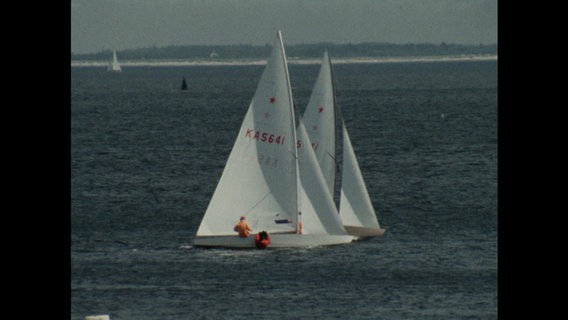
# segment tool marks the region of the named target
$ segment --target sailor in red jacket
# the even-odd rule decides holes
[[[239,223],[235,225],[234,230],[236,232],[238,232],[240,237],[247,237],[249,236],[252,229],[251,228],[245,219],[244,215],[240,217],[240,221]]]

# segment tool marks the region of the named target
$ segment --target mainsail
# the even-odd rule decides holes
[[[336,154],[337,150],[336,121],[336,114],[333,87],[331,83],[332,79],[331,71],[331,67],[327,50],[324,53],[323,61],[308,103],[303,115],[304,122],[321,169],[326,181],[327,186],[333,198],[335,195],[335,186],[337,167]]]
[[[243,121],[236,140],[216,189],[213,195],[196,236],[217,235],[234,235],[233,226],[240,216],[245,215],[253,228],[270,232],[297,232],[299,207],[298,202],[299,178],[296,147],[296,133],[288,71],[281,35],[279,31],[272,52]]]

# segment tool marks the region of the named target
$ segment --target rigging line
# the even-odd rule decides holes
[[[250,208],[251,209],[246,210],[246,212],[249,212],[256,208],[259,204],[267,198],[272,192],[273,191],[270,191],[260,199],[255,205]]]
[[[269,196],[272,192],[273,191],[270,191],[262,197],[259,201],[250,208],[243,213],[243,215],[246,215],[247,212],[251,212],[254,209]],[[255,228],[259,221],[258,218],[255,223],[252,226],[252,228]]]

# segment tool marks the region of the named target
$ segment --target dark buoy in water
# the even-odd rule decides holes
[[[187,90],[187,84],[184,76],[182,79],[181,91],[182,90]]]

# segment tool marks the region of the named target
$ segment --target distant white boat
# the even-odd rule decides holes
[[[96,315],[94,316],[87,316],[86,315],[85,320],[110,320],[110,316],[108,315]]]
[[[362,238],[382,235],[385,231],[380,226],[359,167],[349,136],[339,109],[335,104],[333,80],[330,60],[327,50],[325,50],[321,67],[303,117],[314,150],[331,196],[335,196],[337,188],[341,188],[339,215],[346,230],[350,235]],[[338,133],[341,128],[343,144],[342,152],[341,181],[340,187],[336,184],[337,160],[336,160]]]
[[[258,244],[258,238],[262,231],[266,231],[271,239],[268,248],[282,248],[305,247],[342,244],[351,242],[354,238],[347,234],[342,224],[332,199],[325,185],[325,181],[312,148],[303,148],[297,144],[301,141],[311,144],[301,120],[297,132],[287,63],[280,31],[278,31],[272,51],[264,70],[220,179],[199,227],[194,242],[194,246],[237,248],[255,248]],[[256,236],[240,237],[232,229],[241,216],[245,216]]]
[[[114,72],[119,73],[121,72],[121,68],[117,58],[116,51],[113,51],[113,58],[111,63],[108,68],[109,73],[110,72]]]

